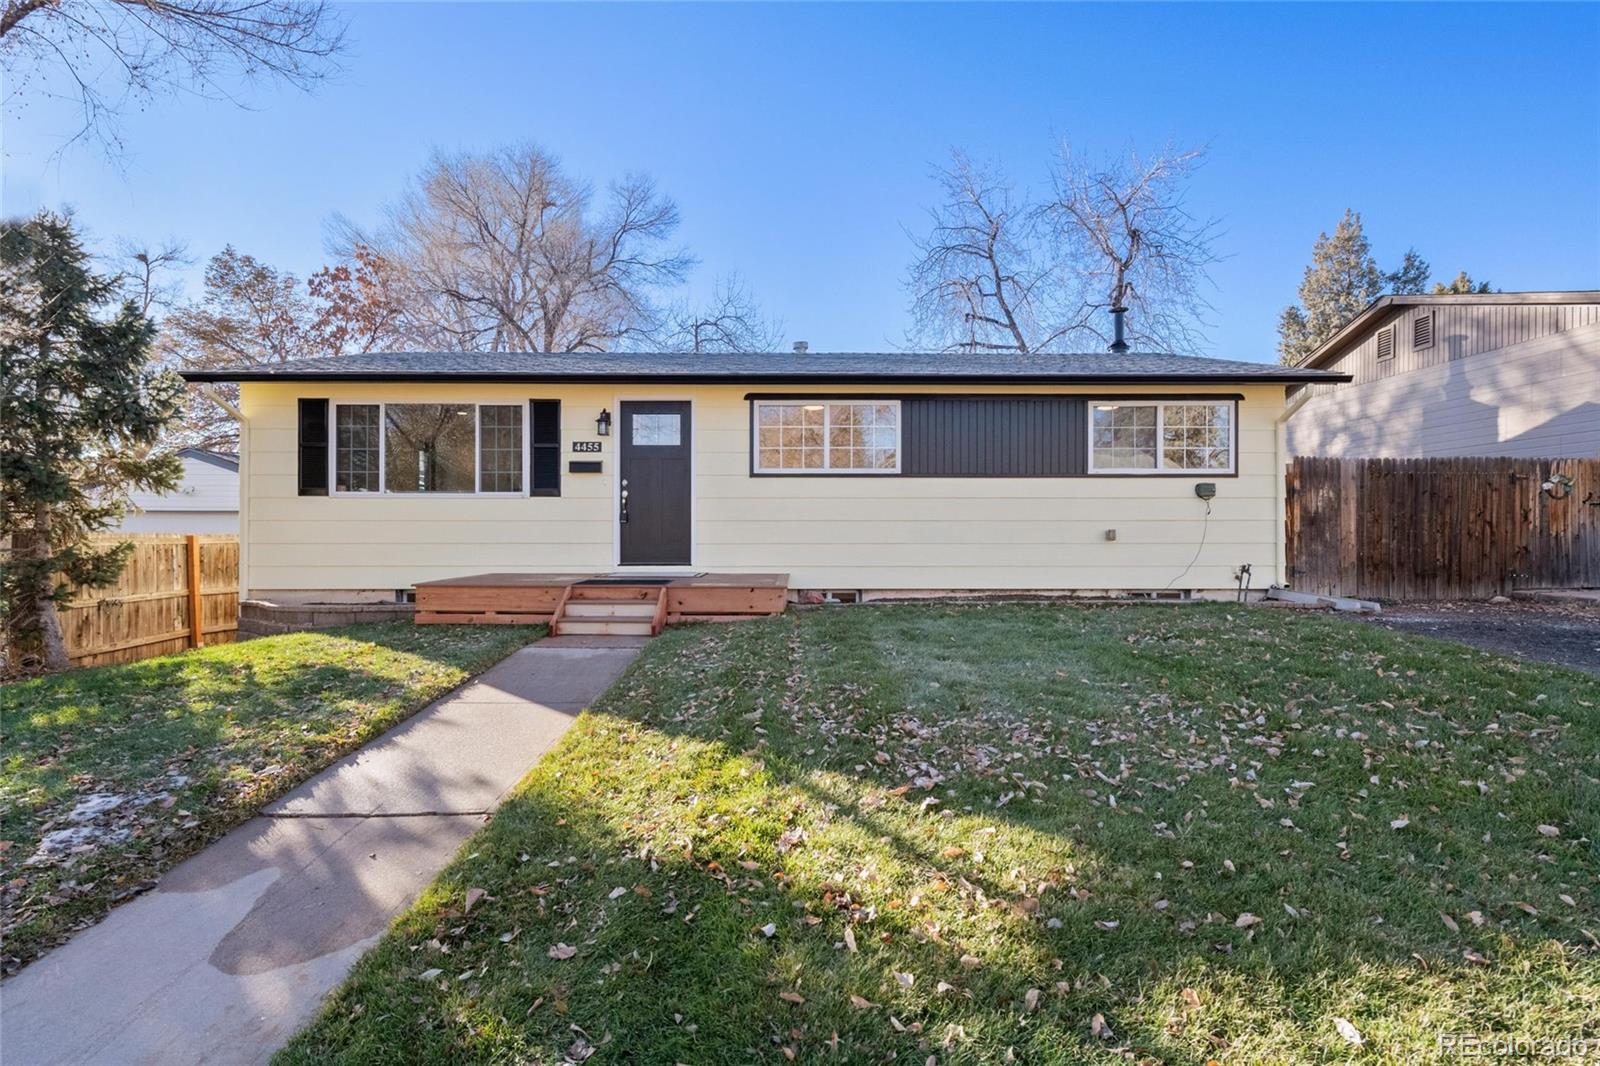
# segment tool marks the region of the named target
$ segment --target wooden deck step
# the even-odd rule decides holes
[[[551,635],[576,634],[650,636],[658,635],[666,625],[667,600],[665,587],[625,587],[585,588],[576,585],[568,587],[552,617],[550,625]]]
[[[654,617],[656,605],[652,602],[633,601],[568,601],[563,614],[564,619],[623,619],[648,621]]]
[[[653,636],[657,633],[651,619],[637,621],[631,620],[566,619],[558,622],[555,631],[560,636],[581,634],[588,635],[642,636]]]

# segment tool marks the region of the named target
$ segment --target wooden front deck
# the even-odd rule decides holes
[[[787,604],[788,574],[708,573],[693,576],[599,573],[495,573],[417,583],[415,622],[419,624],[514,624],[549,623],[558,630],[569,605],[653,605],[654,612],[626,612],[630,617],[647,618],[651,633],[658,633],[664,625],[700,621],[727,621],[781,614]],[[596,617],[594,610],[573,610],[573,616]]]

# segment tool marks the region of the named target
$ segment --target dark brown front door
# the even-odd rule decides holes
[[[691,404],[678,401],[626,401],[620,404],[621,423],[619,524],[621,565],[687,566],[691,564]]]

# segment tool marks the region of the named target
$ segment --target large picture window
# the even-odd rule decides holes
[[[461,403],[398,403],[390,404],[336,404],[333,462],[335,493],[442,494],[520,494],[524,488],[526,465],[522,406]]]
[[[900,405],[898,401],[819,400],[761,401],[755,404],[755,470],[759,473],[794,474],[894,474],[900,471]]]
[[[1104,474],[1152,474],[1194,471],[1224,474],[1235,471],[1233,409],[1232,402],[1131,402],[1103,403],[1091,401],[1089,472]]]

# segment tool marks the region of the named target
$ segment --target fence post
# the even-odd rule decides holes
[[[189,641],[190,647],[197,648],[203,644],[203,623],[202,612],[200,551],[198,535],[188,534],[186,538],[187,560],[187,588],[190,626]]]

